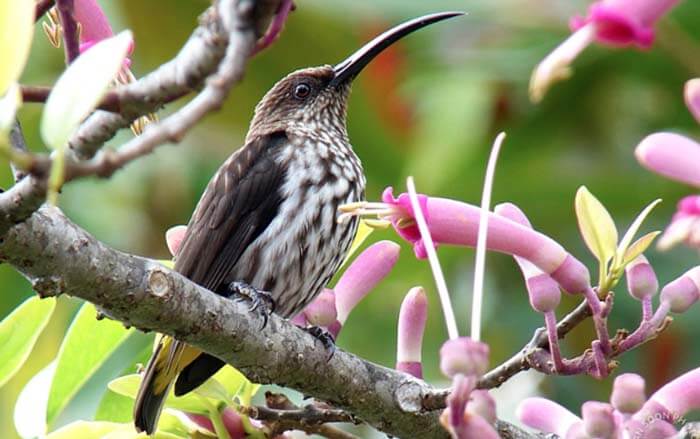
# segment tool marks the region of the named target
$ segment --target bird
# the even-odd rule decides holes
[[[285,318],[293,317],[319,294],[339,268],[354,238],[358,225],[356,217],[342,224],[337,221],[337,211],[340,205],[363,200],[366,180],[360,160],[351,147],[346,127],[347,105],[353,80],[368,63],[390,45],[407,35],[430,24],[463,14],[459,12],[443,12],[422,16],[398,25],[378,36],[335,66],[326,65],[301,69],[291,73],[276,83],[257,104],[244,144],[225,161],[213,176],[198,202],[175,260],[174,270],[205,288],[228,297],[234,292],[266,292],[274,305],[274,312]],[[186,394],[203,383],[224,365],[223,361],[196,348],[167,336],[161,336],[145,369],[134,406],[134,423],[137,431],[152,434],[155,430],[165,399],[173,386],[175,396]]]

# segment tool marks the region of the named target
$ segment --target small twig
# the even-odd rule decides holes
[[[481,378],[478,384],[478,388],[483,388],[487,389],[498,387],[513,376],[522,371],[530,369],[530,365],[527,358],[533,351],[533,348],[539,348],[543,349],[548,347],[548,339],[546,331],[542,328],[538,328],[533,335],[532,339],[522,350],[500,365],[490,371]],[[584,300],[572,311],[563,318],[557,325],[557,335],[560,340],[569,332],[583,321],[592,315],[588,303]]]
[[[314,434],[320,434],[331,439],[347,439],[356,438],[356,436],[326,424],[336,422],[359,423],[352,415],[344,410],[332,409],[313,404],[307,405],[301,408],[292,403],[285,395],[269,392],[265,394],[267,407],[261,406],[241,407],[240,412],[264,423],[270,430],[270,436],[274,437],[286,431],[299,430]]]
[[[35,22],[39,21],[46,13],[50,9],[54,6],[55,0],[40,0],[36,2],[35,11]]]
[[[21,85],[21,90],[23,102],[44,103],[53,89],[51,87],[39,86]],[[122,100],[122,96],[119,92],[119,86],[115,89],[107,92],[103,98],[97,106],[97,109],[115,113],[119,113],[123,110]],[[162,104],[170,103],[186,95],[189,91],[180,91],[172,95],[166,96],[159,102]]]
[[[63,31],[63,35],[66,65],[71,63],[80,55],[80,51],[78,23],[76,21],[73,13],[74,9],[74,0],[56,0],[56,7],[58,11]]]

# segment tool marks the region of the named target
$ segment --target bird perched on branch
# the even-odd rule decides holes
[[[293,317],[318,295],[338,269],[356,234],[357,219],[341,224],[336,221],[338,206],[364,199],[365,179],[360,161],[351,147],[346,128],[346,109],[352,81],[375,56],[399,39],[427,25],[461,14],[451,12],[424,16],[399,25],[377,37],[337,65],[306,68],[292,73],[275,84],[257,105],[244,145],[227,159],[213,177],[202,196],[188,226],[186,235],[176,257],[175,270],[207,289],[230,297],[232,290],[261,290],[268,292],[278,314],[284,317]],[[137,431],[153,432],[166,397],[173,384],[175,395],[182,395],[196,388],[223,366],[224,362],[189,345],[164,336],[160,340],[145,370],[134,408],[134,420]]]

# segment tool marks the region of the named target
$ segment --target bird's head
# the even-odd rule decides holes
[[[249,137],[281,130],[308,132],[316,132],[321,128],[326,130],[337,131],[337,135],[346,136],[345,124],[347,103],[352,81],[367,64],[385,49],[403,37],[419,29],[436,22],[462,14],[461,12],[443,12],[420,17],[398,25],[378,36],[341,62],[334,66],[328,65],[297,70],[276,83],[257,105],[249,132]]]

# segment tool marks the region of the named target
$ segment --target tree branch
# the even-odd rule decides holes
[[[178,54],[171,60],[137,81],[118,87],[113,90],[120,105],[120,115],[97,110],[81,126],[71,139],[69,145],[79,158],[86,159],[92,158],[103,144],[112,137],[120,129],[128,127],[136,118],[155,111],[174,96],[182,96],[201,87],[207,78],[217,70],[225,54],[230,36],[227,28],[233,36],[252,30],[256,39],[264,34],[278,7],[281,0],[240,0],[236,2],[226,1],[220,2],[209,8],[200,18],[200,23]],[[243,27],[239,29],[225,27],[224,18],[232,14],[248,13],[239,20],[249,19],[251,21],[236,22]],[[239,53],[250,53],[252,47]],[[220,9],[225,9],[224,16],[219,13]],[[222,3],[227,6],[222,8]]]
[[[328,402],[351,413],[380,430],[399,437],[447,437],[438,421],[438,412],[424,412],[421,405],[422,398],[434,390],[431,386],[408,375],[365,361],[339,349],[329,361],[325,350],[319,341],[289,322],[273,314],[262,330],[262,316],[249,312],[247,304],[229,300],[208,291],[152,261],[110,249],[71,222],[56,208],[43,207],[24,222],[13,227],[0,239],[0,259],[11,264],[31,281],[34,289],[42,296],[67,294],[87,300],[99,306],[107,315],[144,330],[156,330],[173,336],[212,354],[235,366],[253,381],[265,384],[273,383],[289,387]]]
[[[500,365],[490,371],[481,378],[478,384],[478,388],[488,389],[498,387],[519,372],[527,370],[531,368],[530,358],[537,349],[543,349],[548,348],[548,340],[546,332],[544,328],[538,328],[534,333],[531,341],[526,345],[520,351]],[[591,310],[586,301],[582,301],[575,309],[568,314],[557,324],[557,337],[561,339],[580,323],[591,316]]]
[[[44,86],[22,85],[21,88],[22,98],[23,102],[42,103],[46,102],[47,99],[53,88]],[[120,98],[120,94],[113,91],[109,91],[105,95],[96,108],[105,111],[115,113],[121,113],[124,106],[122,104]],[[187,91],[182,93],[164,97],[162,100],[161,104],[169,103],[178,99],[186,95]]]

